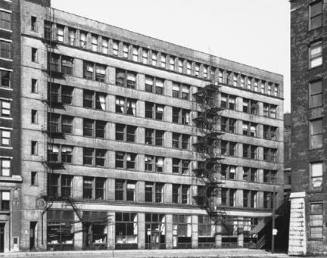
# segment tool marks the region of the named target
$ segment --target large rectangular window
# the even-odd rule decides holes
[[[105,178],[87,177],[83,177],[83,199],[103,200],[105,195]]]
[[[96,92],[85,90],[83,92],[83,107],[106,111],[106,95],[103,93]]]
[[[129,71],[120,69],[116,69],[116,85],[128,88],[135,89],[136,87],[136,82],[137,74],[134,72]]]
[[[314,29],[318,28],[322,26],[323,18],[323,1],[321,0],[320,1],[316,1],[309,5],[309,29]]]
[[[105,163],[106,150],[102,149],[84,148],[83,149],[83,164],[85,165],[98,166],[102,167],[106,164]]]
[[[323,145],[323,118],[309,121],[309,126],[310,136],[309,134],[310,148],[312,149],[321,148]]]
[[[11,159],[1,158],[0,161],[0,175],[3,176],[11,176]]]
[[[135,142],[136,128],[138,127],[128,125],[120,124],[116,124],[116,140],[130,142]]]
[[[120,113],[129,115],[136,116],[136,101],[137,100],[133,99],[122,97],[117,96],[116,99],[116,113]]]
[[[101,82],[105,82],[106,70],[106,66],[104,65],[99,64],[90,62],[84,61],[84,71],[83,75],[85,79],[94,80]]]
[[[318,41],[313,43],[309,45],[309,68],[313,68],[322,65],[323,61],[322,52],[322,41]]]
[[[135,194],[136,185],[136,181],[135,181],[116,179],[115,182],[115,200],[120,201],[129,201],[134,202],[135,200],[136,195]]]
[[[159,120],[163,120],[164,109],[164,105],[160,105],[155,103],[147,102],[145,102],[145,118],[149,118]]]
[[[130,153],[120,152],[116,152],[115,164],[116,168],[129,169],[135,169],[136,165],[136,153]]]
[[[137,245],[138,241],[137,242],[138,230],[138,225],[137,214],[135,213],[128,213],[116,212],[115,217],[115,248],[118,249],[137,249]]]
[[[163,95],[164,87],[164,79],[149,76],[145,76],[145,91],[150,92],[161,95]]]

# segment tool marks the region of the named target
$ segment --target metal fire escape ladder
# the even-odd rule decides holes
[[[218,199],[221,191],[221,187],[224,183],[221,178],[221,161],[223,158],[220,151],[221,143],[221,137],[223,133],[220,129],[219,125],[221,117],[220,113],[223,109],[220,107],[218,99],[219,99],[220,86],[216,85],[213,77],[212,82],[207,85],[194,94],[194,99],[198,110],[202,110],[198,114],[197,118],[193,120],[196,125],[198,135],[198,141],[194,145],[199,159],[202,160],[198,166],[194,171],[196,177],[205,185],[202,193],[197,193],[198,205],[206,210],[208,214],[215,223],[216,225],[222,222],[225,215],[225,210],[221,207],[220,208]]]

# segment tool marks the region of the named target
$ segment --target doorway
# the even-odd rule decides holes
[[[30,250],[35,250],[36,246],[35,244],[36,238],[36,228],[37,222],[33,221],[31,222],[30,223]]]
[[[4,223],[0,223],[0,252],[4,252],[4,248],[5,236],[5,225]]]

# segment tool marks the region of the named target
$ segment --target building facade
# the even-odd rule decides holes
[[[272,214],[273,199],[277,208],[283,198],[283,79],[281,75],[269,72],[149,37],[52,8],[48,1],[20,0],[20,41],[12,43],[20,48],[20,80],[17,84],[20,98],[17,102],[22,112],[17,114],[20,125],[18,129],[21,146],[19,155],[20,173],[23,179],[21,187],[19,232],[13,233],[10,242],[17,238],[19,250],[42,250],[184,248],[248,246],[263,246],[261,234]],[[202,112],[194,96],[209,85],[217,87],[216,101],[221,109],[216,126],[222,132],[216,151],[221,158],[216,173],[222,183],[218,190],[213,213],[223,210],[224,216],[219,226],[200,204],[198,198],[203,192],[204,182],[195,172],[202,160],[197,147],[202,135],[195,122]]]
[[[326,207],[326,178],[325,131],[325,97],[324,88],[326,76],[326,38],[325,34],[326,24],[325,18],[326,6],[326,1],[318,1],[300,0],[291,2],[291,94],[292,116],[291,147],[292,151],[291,160],[292,182],[289,250],[289,254],[326,253],[326,216],[324,211]]]

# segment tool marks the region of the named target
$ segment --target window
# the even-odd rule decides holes
[[[73,177],[69,175],[57,174],[56,174],[50,173],[52,174],[48,174],[48,195],[53,198],[64,197],[71,197],[72,191],[72,181]]]
[[[263,127],[263,135],[264,139],[272,140],[277,141],[278,139],[278,134],[277,136],[278,128],[276,127],[265,125]]]
[[[92,35],[91,40],[91,47],[92,51],[97,52],[98,52],[98,36],[94,35]]]
[[[245,135],[253,137],[257,137],[257,128],[258,124],[253,123],[245,121],[242,121],[242,127],[243,135]]]
[[[180,98],[185,100],[189,100],[190,98],[190,87],[191,86],[182,84],[174,82],[173,83],[173,87],[172,96],[175,98]]]
[[[323,238],[323,224],[324,226],[323,219],[323,203],[310,203],[309,219],[310,233],[310,238],[321,239]]]
[[[243,98],[243,112],[251,114],[256,114],[254,115],[258,114],[258,102],[250,99],[247,99]]]
[[[173,107],[173,114],[172,119],[173,123],[176,123],[186,125],[190,125],[191,121],[190,116],[190,110],[188,110],[180,108]]]
[[[47,152],[49,162],[60,163],[71,163],[72,161],[73,146],[59,145],[53,145],[49,144],[48,147],[48,154]]]
[[[222,155],[231,156],[235,156],[236,154],[236,148],[237,144],[236,142],[222,141],[221,142],[221,153]]]
[[[175,70],[175,57],[171,56],[170,55],[169,64],[169,69],[171,70]]]
[[[80,47],[82,48],[86,48],[87,46],[87,38],[86,34],[87,36],[86,32],[80,32]]]
[[[68,37],[69,43],[68,41],[69,45],[74,46],[75,46],[76,42],[76,30],[75,30],[71,28],[69,28],[68,33]]]
[[[258,170],[257,168],[247,167],[243,167],[243,180],[251,182],[257,182],[258,180]]]
[[[11,14],[2,10],[0,12],[0,28],[8,30],[11,30]]]
[[[0,197],[1,197],[0,201],[0,205],[1,211],[9,211],[10,209],[10,191],[0,191]]]
[[[102,93],[95,92],[86,90],[84,90],[83,95],[83,107],[106,111],[106,95]]]
[[[214,230],[215,226],[214,225],[214,221],[207,215],[198,215],[198,233],[199,237],[204,237],[202,238],[206,239],[213,236],[214,234]]]
[[[31,110],[31,123],[33,124],[37,124],[38,122],[38,117],[37,110]]]
[[[130,201],[135,202],[135,194],[136,182],[127,180],[116,179],[115,182],[115,200],[126,201]]]
[[[137,88],[136,87],[136,80],[137,74],[133,72],[125,70],[120,69],[116,69],[116,85],[133,89]]]
[[[255,92],[258,92],[258,80],[254,80],[253,89]]]
[[[183,185],[173,184],[172,187],[172,202],[178,204],[190,204],[190,186],[188,185]]]
[[[115,244],[116,248],[129,248],[133,245],[137,249],[138,222],[137,217],[138,219],[138,217],[136,213],[128,213],[116,212],[115,217]]]
[[[148,64],[149,52],[147,49],[143,49],[142,52],[142,63],[144,64]]]
[[[144,159],[145,165],[145,171],[150,172],[159,172],[159,173],[163,172],[164,160],[164,158],[162,157],[158,157],[149,155],[145,155]]]
[[[267,148],[264,147],[264,161],[273,162],[277,162],[277,149]]]
[[[223,132],[230,133],[235,133],[236,129],[236,119],[225,117],[221,117],[221,129]]]
[[[268,83],[267,90],[267,95],[271,95],[272,91],[272,84],[270,83]]]
[[[194,67],[194,76],[198,77],[200,74],[200,65],[199,64],[195,64]]]
[[[277,107],[276,105],[264,103],[263,106],[263,112],[265,117],[276,118],[277,118]]]
[[[162,54],[160,56],[160,65],[162,68],[166,68],[166,55]]]
[[[236,166],[229,165],[223,164],[221,166],[221,178],[224,179],[235,180],[236,178]]]
[[[11,176],[11,160],[9,159],[4,158],[0,158],[0,166],[1,164],[0,173],[1,171],[0,175],[3,176]]]
[[[57,104],[70,105],[72,104],[73,88],[73,87],[66,86],[57,84],[53,84],[49,83],[48,86],[48,100],[53,104]]]
[[[179,59],[178,58],[178,63],[177,61],[178,67],[177,68],[179,73],[183,73],[183,61]]]
[[[133,99],[122,97],[117,96],[116,99],[116,113],[120,113],[128,115],[136,116],[136,101],[137,100]]]
[[[97,166],[104,167],[105,166],[106,150],[102,149],[84,148],[83,149],[83,164],[86,165]]]
[[[83,122],[83,135],[86,136],[94,137],[99,138],[104,138],[105,136],[105,131],[106,123],[105,121],[93,120],[88,119],[84,119]]]
[[[0,98],[0,107],[1,111],[0,109],[1,115],[3,117],[10,117],[11,113],[11,103],[10,101],[2,100]]]
[[[221,204],[225,206],[227,206],[234,207],[236,204],[236,190],[234,189],[225,188],[221,188]]]
[[[175,133],[173,133],[172,138],[172,146],[173,148],[177,148],[187,150],[189,149],[190,135]]]
[[[104,200],[105,192],[105,178],[85,177],[83,177],[83,199],[103,200]]]
[[[35,16],[31,16],[31,31],[37,32],[37,18]],[[10,29],[9,27],[8,29]]]
[[[57,41],[60,42],[64,42],[64,27],[59,25],[57,25]]]
[[[163,202],[163,184],[161,183],[159,183],[145,182],[145,202],[154,202],[159,203]]]
[[[277,182],[277,171],[275,170],[266,170],[265,168],[264,173],[263,182],[266,183],[271,183],[273,184]]]
[[[38,153],[38,147],[37,149],[38,145],[37,141],[31,141],[31,155],[37,155]]]
[[[313,162],[315,163],[310,163],[311,182],[311,188],[314,189],[318,189],[322,187],[323,177],[323,163],[321,162]]]
[[[119,45],[117,41],[113,41],[112,44],[112,51],[113,55],[117,56],[119,51]]]
[[[73,117],[64,115],[61,115],[53,113],[48,113],[48,131],[52,133],[60,133],[71,134],[73,131]]]
[[[64,145],[62,146],[61,147],[61,159],[63,163],[72,163],[72,162],[73,147],[72,146],[68,146]]]
[[[164,107],[165,106],[154,103],[149,102],[145,102],[145,118],[149,118],[159,120],[163,120]]]
[[[243,156],[244,158],[253,159],[258,159],[258,146],[247,144],[243,144]]]
[[[319,0],[321,1],[316,1],[309,5],[309,28],[310,30],[318,28],[322,26],[323,14],[323,1]]]
[[[185,175],[190,174],[190,166],[191,162],[190,160],[186,160],[175,158],[173,158],[172,161],[172,172],[177,174],[181,174]]]
[[[33,93],[37,93],[38,91],[38,80],[36,79],[31,79],[31,92]]]
[[[34,186],[38,185],[37,178],[37,172],[36,171],[32,171],[31,174],[31,179],[30,177],[31,183],[31,185]]]
[[[263,95],[265,92],[265,83],[263,80],[260,84],[260,90]]]
[[[272,209],[273,203],[273,193],[271,192],[264,192],[263,195],[263,208],[268,209]]]
[[[157,52],[152,51],[151,59],[151,63],[153,66],[157,66]]]
[[[186,74],[191,75],[192,71],[192,67],[191,63],[187,61],[186,64]]]
[[[322,148],[323,146],[323,118],[309,121],[309,127],[310,135],[309,139],[310,143],[310,147],[311,149]]]
[[[147,128],[145,128],[145,144],[160,146],[164,145],[163,144],[163,141],[164,131],[151,129]]]
[[[275,84],[273,88],[273,94],[274,96],[278,96],[279,94],[279,85],[277,84]]]
[[[132,60],[136,62],[138,61],[138,51],[137,47],[133,47],[132,50]]]
[[[102,54],[103,54],[107,55],[108,53],[108,39],[104,38],[102,38],[102,49],[101,47]]]
[[[128,58],[129,54],[129,48],[127,44],[123,44],[123,56],[124,58]]]
[[[228,109],[235,110],[236,106],[235,104],[236,102],[236,96],[232,95],[228,95],[228,94],[221,93],[221,107],[224,108]]]
[[[136,128],[138,127],[128,125],[120,124],[116,124],[116,140],[124,141],[129,142],[135,142]]]
[[[61,55],[53,54],[48,53],[48,57],[50,70],[51,73],[60,73],[70,75],[72,75],[73,71],[73,65],[74,59],[70,57]]]
[[[319,42],[312,43],[309,48],[309,68],[313,68],[322,65],[323,60],[322,55],[322,41],[317,41]]]
[[[164,79],[154,77],[146,76],[145,77],[145,91],[150,92],[161,95],[163,95]]]
[[[106,67],[105,65],[97,64],[89,62],[84,61],[84,78],[91,80],[95,80],[101,82],[105,82],[106,71]]]
[[[208,67],[204,66],[203,67],[203,76],[204,78],[208,78]]]
[[[317,81],[309,83],[309,107],[312,108],[318,107],[322,106],[322,99],[323,95],[322,94],[322,80],[318,80],[320,81]]]
[[[115,157],[116,164],[116,168],[131,169],[135,169],[136,157],[136,155],[138,154],[134,153],[116,152],[116,159]]]
[[[0,85],[1,87],[10,88],[11,86],[11,72],[9,71],[4,70],[0,70],[0,81],[1,85]]]
[[[32,48],[31,51],[31,61],[37,63],[38,61],[38,50],[36,48]]]

